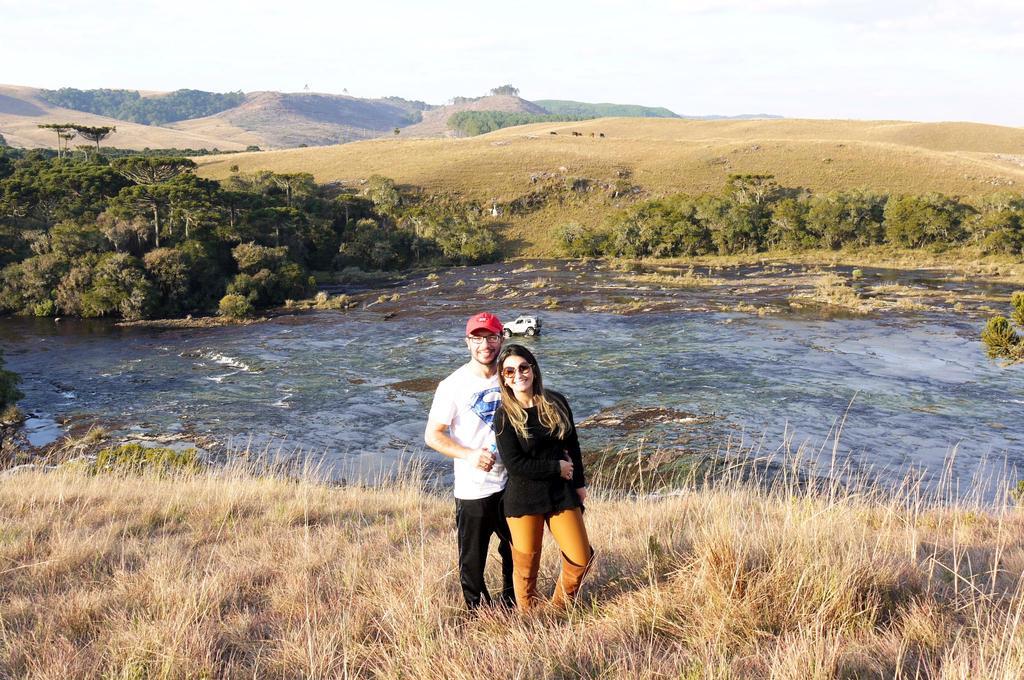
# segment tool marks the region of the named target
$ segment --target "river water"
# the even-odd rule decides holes
[[[977,474],[1014,476],[1013,468],[1024,468],[1020,418],[1024,404],[1024,372],[990,363],[977,339],[984,315],[940,310],[854,317],[804,309],[763,315],[731,310],[737,299],[779,302],[779,289],[737,289],[738,272],[725,284],[693,290],[635,284],[597,266],[543,263],[515,269],[509,264],[450,270],[430,279],[422,277],[363,295],[364,309],[291,313],[254,325],[193,329],[122,328],[106,322],[3,319],[0,334],[9,368],[23,375],[23,409],[33,414],[30,434],[39,445],[69,427],[95,422],[124,432],[201,434],[243,448],[313,453],[340,477],[354,466],[419,456],[433,464],[442,460],[421,443],[433,386],[465,360],[464,319],[484,307],[506,318],[534,312],[543,318],[544,334],[520,340],[536,351],[548,386],[566,392],[578,421],[599,414],[625,415],[650,406],[714,419],[722,425],[705,434],[704,448],[760,444],[761,454],[803,443],[897,476],[914,467],[938,475],[952,454],[952,475],[965,483]],[[581,430],[585,446],[629,446],[642,436],[650,447],[677,447],[690,419],[644,423],[629,431],[598,427]],[[628,306],[629,314],[607,310],[610,303]],[[380,292],[400,299],[372,304]],[[842,434],[836,447],[833,434],[842,420]]]

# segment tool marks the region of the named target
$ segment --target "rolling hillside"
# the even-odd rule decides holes
[[[202,148],[228,150],[241,150],[252,144],[260,144],[255,136],[238,135],[232,137],[215,134],[216,130],[208,129],[185,130],[138,124],[89,113],[62,108],[47,103],[39,95],[39,89],[27,87],[0,85],[0,130],[9,145],[31,148],[46,147],[55,147],[56,140],[52,131],[39,129],[38,124],[72,122],[94,126],[115,126],[118,131],[104,143],[124,148]]]
[[[461,103],[445,105],[423,113],[423,121],[403,129],[402,134],[408,137],[425,137],[454,136],[452,132],[447,125],[448,120],[453,114],[463,111],[495,111],[515,113],[543,114],[548,112],[538,105],[515,96],[505,95],[492,95]]]
[[[451,115],[465,111],[541,114],[551,113],[578,116],[675,116],[672,112],[662,108],[547,100],[551,110],[517,96],[493,95],[470,99],[456,97],[455,102],[441,107],[395,97],[364,99],[343,95],[312,93],[249,92],[213,93],[183,89],[172,93],[119,90],[78,90],[73,88],[51,91],[28,87],[0,85],[0,132],[12,146],[53,147],[55,143],[52,132],[38,129],[39,124],[73,122],[88,125],[116,126],[118,130],[108,143],[121,148],[198,148],[234,151],[254,145],[266,150],[329,145],[392,136],[396,127],[404,138],[458,136],[447,126]],[[218,111],[209,116],[196,111]]]
[[[55,145],[52,132],[37,128],[42,123],[73,122],[89,125],[109,125],[117,127],[117,133],[108,140],[111,145],[126,148],[196,148],[240,150],[252,145],[264,148],[281,148],[333,144],[376,137],[392,133],[392,129],[418,123],[427,105],[396,98],[368,100],[338,94],[257,92],[247,94],[243,103],[213,115],[162,125],[144,125],[87,112],[64,108],[48,103],[37,88],[0,85],[0,131],[11,146],[50,147]],[[162,93],[146,93],[148,97]]]
[[[663,107],[650,107],[638,105],[625,105],[609,103],[590,103],[567,100],[537,100],[533,102],[550,113],[570,116],[587,117],[643,117],[666,118],[681,118],[675,112]]]
[[[772,173],[782,185],[820,191],[861,188],[894,193],[942,193],[967,196],[1022,190],[1024,183],[1024,133],[1022,129],[966,123],[800,120],[707,121],[620,118],[521,126],[467,139],[381,139],[342,146],[199,158],[201,174],[219,179],[230,175],[229,166],[237,164],[242,172],[263,169],[285,172],[311,172],[320,182],[339,181],[355,186],[370,175],[381,174],[431,192],[453,193],[499,207],[525,197],[547,195],[551,200],[537,201],[529,214],[507,215],[500,220],[517,254],[549,254],[553,229],[569,221],[594,226],[636,197],[718,191],[731,173]],[[629,198],[613,195],[615,185],[630,184]],[[578,190],[561,191],[574,183]]]
[[[248,94],[246,100],[242,105],[214,115],[173,124],[173,128],[198,134],[226,136],[235,140],[249,134],[260,140],[257,144],[263,148],[272,148],[329,145],[373,138],[392,133],[394,128],[414,124],[420,120],[421,108],[410,102],[397,98],[367,100],[343,95],[300,93],[257,92]]]

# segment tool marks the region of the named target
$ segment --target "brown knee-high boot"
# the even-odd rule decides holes
[[[566,609],[574,602],[583,581],[594,563],[595,551],[592,547],[590,557],[584,566],[570,561],[562,552],[562,570],[550,603],[558,609]]]
[[[513,561],[513,582],[518,609],[522,612],[527,612],[538,603],[537,582],[541,555],[540,551],[527,553],[518,551],[513,544],[511,549]]]

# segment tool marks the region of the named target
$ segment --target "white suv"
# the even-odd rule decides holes
[[[541,320],[533,316],[520,316],[511,322],[503,324],[503,335],[507,338],[514,334],[532,336],[539,334],[541,329]]]

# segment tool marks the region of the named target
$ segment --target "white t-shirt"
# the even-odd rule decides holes
[[[496,450],[493,423],[494,414],[500,401],[500,391],[497,373],[490,378],[481,378],[473,372],[471,364],[465,364],[443,380],[437,387],[429,415],[429,421],[447,425],[449,437],[458,444],[473,449],[483,448],[491,450],[497,459],[489,473],[471,466],[465,459],[454,459],[454,494],[456,498],[467,500],[483,498],[503,490],[507,480],[507,473]]]

